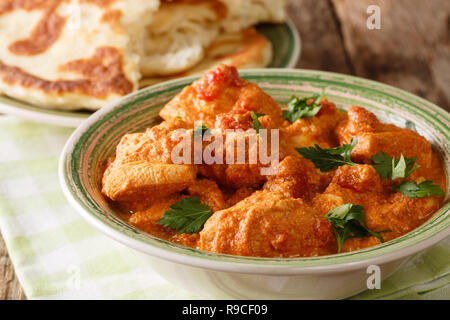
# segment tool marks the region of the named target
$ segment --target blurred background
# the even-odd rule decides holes
[[[294,0],[288,0],[288,12],[301,34],[302,46],[301,57],[297,67],[301,68],[325,70],[355,75],[372,79],[395,86],[416,94],[431,101],[449,111],[450,107],[450,1],[446,0]],[[381,8],[381,29],[368,30],[366,23],[370,15],[366,11],[369,6],[375,4]]]

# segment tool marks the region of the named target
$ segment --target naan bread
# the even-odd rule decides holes
[[[221,22],[226,17],[227,9],[223,3],[217,0],[178,0],[174,1],[163,1],[151,24],[147,27],[147,34],[145,46],[145,53],[141,63],[141,70],[144,76],[162,76],[182,72],[196,65],[204,56],[206,47],[212,43],[219,33]]]
[[[243,31],[252,25],[262,22],[281,22],[286,19],[285,8],[285,0],[176,0],[174,1],[163,1],[153,21],[147,30],[146,51],[141,64],[141,70],[145,78],[144,84],[160,82],[157,78],[165,79],[164,77],[182,73],[187,74],[197,74],[213,68],[220,63],[228,63],[227,57],[216,64],[217,58],[222,55],[229,56],[236,52],[239,56],[238,60],[245,59],[245,61],[231,61],[232,65],[246,68],[266,66],[270,60],[271,52],[267,43],[262,51],[263,59],[260,54],[248,54],[249,49],[242,55],[239,50],[245,46],[245,40],[254,36]],[[214,42],[219,43],[216,51],[211,52],[205,49]],[[257,53],[257,49],[262,49],[252,43],[245,48],[252,48],[252,53]],[[230,46],[225,45],[226,39],[230,39]],[[231,50],[233,46],[235,51]]]
[[[226,19],[224,19],[222,23],[223,29],[227,32],[235,32],[263,22],[271,22],[280,23],[286,20],[286,0],[221,0],[227,7],[228,11]]]
[[[238,69],[253,68],[259,68],[266,67],[272,61],[272,47],[271,42],[253,28],[249,28],[238,32],[222,34],[218,36],[216,40],[206,50],[205,56],[199,64],[192,68],[182,73],[164,77],[147,77],[141,80],[140,86],[143,87],[155,84],[159,82],[165,81],[181,77],[192,75],[202,74],[217,67],[218,65],[223,64],[237,67]]]
[[[136,89],[140,78],[139,59],[144,50],[145,27],[151,22],[152,14],[159,7],[159,0],[1,0],[0,8],[0,92],[11,97],[48,108],[71,109],[97,109]]]
[[[42,0],[0,0],[0,93],[42,107],[68,110],[85,109],[96,110],[137,89],[142,73],[147,77],[140,84],[146,85],[181,76],[202,73],[224,63],[241,68],[263,67],[269,64],[272,54],[270,42],[254,30],[244,28],[260,22],[279,22],[285,20],[284,1],[257,0]]]

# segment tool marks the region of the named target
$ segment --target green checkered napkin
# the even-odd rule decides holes
[[[0,227],[17,274],[28,298],[49,299],[192,299],[199,298],[168,283],[151,270],[146,256],[122,245],[108,238],[88,225],[67,203],[60,188],[57,176],[57,161],[64,144],[73,129],[31,123],[3,116],[0,121]],[[365,292],[353,298],[369,299],[374,298],[450,299],[450,238],[408,263],[398,272],[382,283],[382,289]]]

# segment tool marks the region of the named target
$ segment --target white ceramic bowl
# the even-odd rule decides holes
[[[67,143],[60,159],[60,180],[67,199],[89,223],[112,238],[130,247],[148,254],[153,268],[168,280],[205,298],[223,298],[334,299],[347,297],[367,289],[367,266],[378,265],[383,279],[389,276],[414,254],[426,249],[450,235],[450,205],[448,201],[449,193],[447,189],[446,203],[429,221],[415,230],[399,238],[370,248],[337,255],[306,258],[280,259],[241,257],[208,253],[185,247],[156,238],[128,224],[115,213],[100,193],[101,165],[113,152],[123,134],[142,130],[159,122],[158,111],[165,103],[185,86],[191,83],[196,77],[190,77],[153,86],[132,94],[114,104],[95,113],[76,130]],[[417,131],[426,137],[443,157],[447,173],[450,167],[450,117],[447,112],[420,98],[395,88],[359,78],[324,72],[275,69],[261,69],[240,72],[242,76],[258,84],[280,103],[286,103],[292,95],[308,95],[319,92],[325,87],[327,97],[342,109],[357,104],[372,111],[381,119],[403,127],[408,120],[415,124]]]

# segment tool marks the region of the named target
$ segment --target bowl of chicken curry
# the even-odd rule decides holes
[[[448,185],[450,118],[447,112],[430,103],[403,91],[365,79],[316,71],[264,69],[238,72],[234,67],[222,65],[198,78],[186,78],[161,84],[139,91],[96,113],[78,128],[67,143],[60,160],[60,179],[67,198],[89,222],[113,238],[133,248],[146,253],[153,268],[169,279],[204,296],[250,298],[342,298],[366,289],[367,266],[375,265],[381,268],[383,278],[387,277],[412,255],[429,247],[450,234]],[[200,279],[195,287],[192,279]]]

